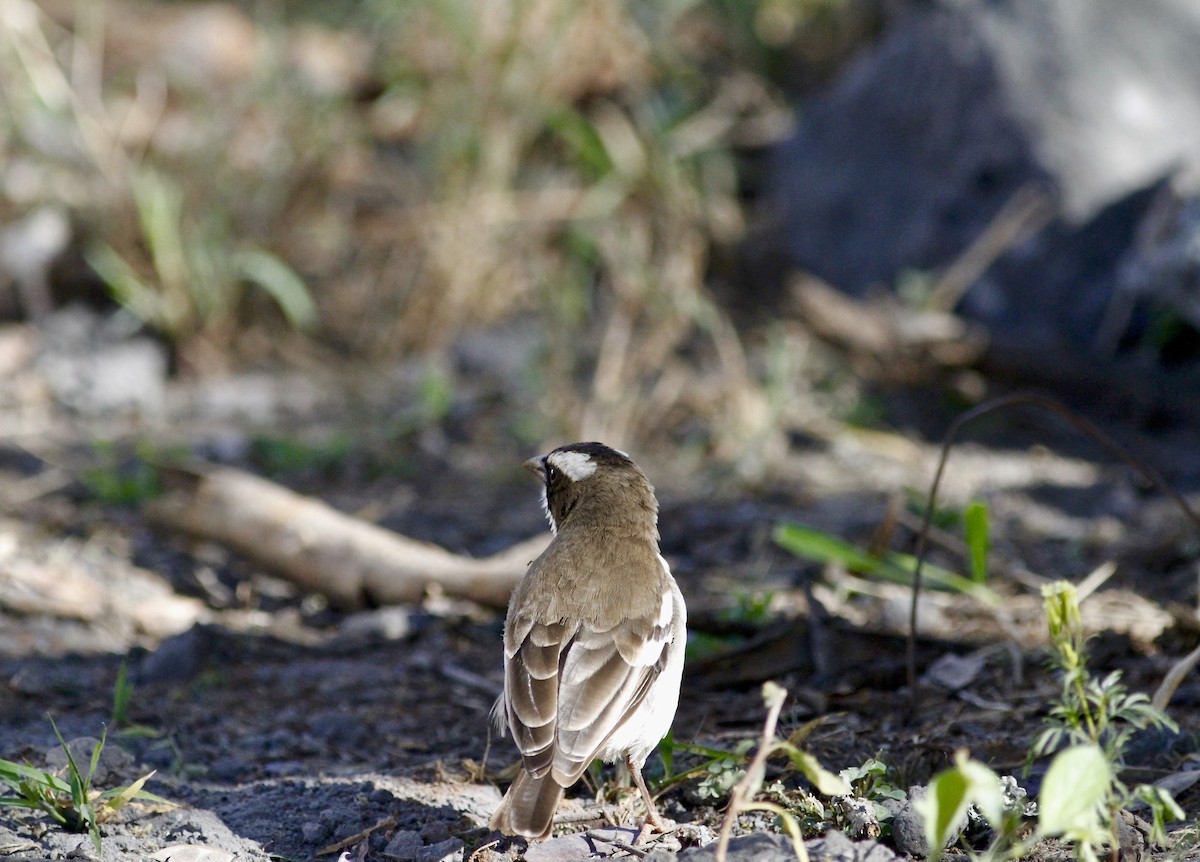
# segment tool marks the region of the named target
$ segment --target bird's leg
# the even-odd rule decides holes
[[[657,812],[656,806],[643,777],[640,768],[627,754],[625,760],[630,773],[644,800],[647,810],[647,816],[634,841],[635,846],[643,840],[652,831],[666,832],[665,826]]]

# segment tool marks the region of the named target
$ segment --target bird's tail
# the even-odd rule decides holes
[[[549,771],[540,778],[535,778],[522,769],[516,779],[510,786],[500,805],[491,818],[490,827],[508,835],[518,835],[530,838],[544,838],[550,836],[554,814],[564,789],[552,779]]]

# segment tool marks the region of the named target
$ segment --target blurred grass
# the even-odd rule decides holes
[[[778,418],[802,383],[771,376],[783,337],[773,333],[763,355],[745,343],[711,293],[715,255],[728,254],[744,236],[748,217],[738,152],[761,147],[786,128],[788,113],[775,84],[790,37],[839,6],[840,0],[685,0],[620,5],[602,0],[518,0],[485,4],[456,0],[377,0],[334,7],[263,5],[257,19],[224,4],[8,0],[0,14],[0,221],[48,203],[68,208],[92,266],[114,299],[174,343],[183,370],[201,372],[300,349],[361,364],[444,352],[499,322],[536,333],[515,386],[545,437],[599,437],[623,446],[666,441],[729,457],[779,446]]]

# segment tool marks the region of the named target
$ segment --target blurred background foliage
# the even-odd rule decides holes
[[[69,298],[102,302],[169,341],[179,375],[210,375],[259,364],[369,368],[417,358],[427,360],[452,390],[460,350],[500,373],[524,421],[515,430],[536,439],[600,438],[626,446],[669,444],[753,466],[768,463],[792,414],[850,415],[861,408],[856,384],[800,330],[779,322],[736,328],[719,296],[754,297],[738,252],[755,220],[755,164],[791,124],[783,86],[795,90],[826,73],[870,32],[871,13],[851,0],[673,0],[616,4],[605,0],[369,0],[363,3],[172,3],[131,0],[3,0],[0,11],[0,223],[36,219],[72,237],[50,278],[17,279],[23,313],[35,317]]]

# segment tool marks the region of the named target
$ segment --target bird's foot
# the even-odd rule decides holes
[[[674,823],[668,820],[664,820],[655,813],[653,813],[644,820],[639,829],[632,842],[633,846],[638,846],[648,841],[654,833],[664,833],[669,831],[675,827]]]

